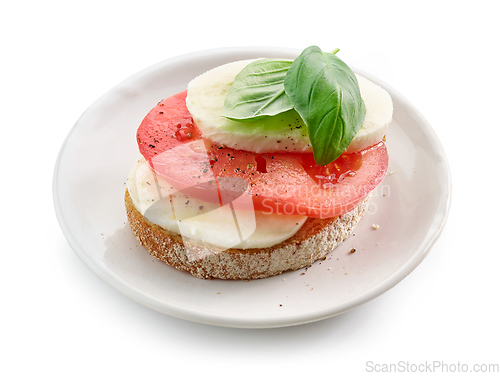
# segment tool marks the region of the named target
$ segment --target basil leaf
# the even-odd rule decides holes
[[[340,59],[332,53],[324,53],[316,45],[307,48],[295,59],[286,76],[284,84],[285,90],[291,101],[294,108],[302,118],[306,124],[315,160],[318,165],[325,165],[337,159],[347,148],[355,135],[362,125],[366,113],[366,109],[360,93],[358,82],[352,70]]]
[[[287,71],[293,62],[288,60],[268,59],[260,59],[249,64],[237,75],[227,94],[222,111],[221,115],[232,120],[243,121],[252,121],[267,116],[272,116],[289,110],[293,108],[291,103],[286,93],[283,85]]]

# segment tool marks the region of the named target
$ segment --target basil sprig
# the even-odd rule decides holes
[[[322,52],[318,47],[313,46],[305,49],[294,62],[287,73],[284,85],[286,93],[289,97],[294,107],[306,124],[316,163],[320,165],[325,165],[337,159],[347,148],[355,135],[362,126],[366,113],[366,109],[360,93],[358,82],[352,70],[340,59],[335,54]]]
[[[222,115],[231,119],[239,121],[255,120],[264,116],[273,116],[294,108],[306,125],[315,160],[318,165],[325,165],[337,159],[347,148],[364,121],[366,110],[355,75],[345,63],[333,53],[325,53],[316,46],[312,46],[305,49],[293,62],[271,59],[258,60],[246,66],[236,78],[227,96]]]
[[[237,121],[252,121],[267,116],[273,116],[293,108],[291,101],[285,92],[284,81],[288,71],[292,64],[292,60],[260,59],[249,64],[237,75],[227,94],[222,112],[222,116]]]

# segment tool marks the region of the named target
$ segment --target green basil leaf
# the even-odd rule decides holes
[[[267,116],[273,116],[289,110],[293,108],[291,103],[288,97],[285,93],[284,84],[285,77],[288,70],[293,62],[288,60],[268,59],[261,59],[248,64],[236,77],[228,92],[221,115],[232,120],[243,121],[252,121]]]
[[[360,93],[358,82],[352,70],[340,59],[335,54],[322,52],[316,45],[307,48],[295,59],[286,76],[284,84],[285,90],[294,108],[302,118],[306,124],[315,160],[318,165],[325,165],[337,159],[347,148],[355,135],[362,125],[366,113],[366,109]]]

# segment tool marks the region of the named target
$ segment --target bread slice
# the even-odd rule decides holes
[[[155,224],[148,221],[136,208],[127,190],[125,196],[126,211],[130,226],[135,236],[142,245],[155,257],[180,270],[187,271],[196,277],[204,279],[253,279],[264,278],[280,274],[285,271],[298,269],[310,265],[317,260],[323,258],[346,239],[353,231],[367,209],[369,197],[364,200],[360,205],[349,212],[339,217],[323,219],[315,218],[308,218],[302,227],[294,236],[272,247],[242,250],[238,249],[223,250],[215,246],[183,238],[178,234],[167,231]]]

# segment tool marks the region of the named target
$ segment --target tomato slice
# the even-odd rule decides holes
[[[186,92],[182,92],[160,102],[144,119],[137,131],[137,139],[140,151],[156,172],[163,175],[174,187],[202,200],[225,204],[242,194],[250,194],[255,209],[269,213],[294,214],[323,218],[341,215],[353,209],[373,190],[378,186],[385,176],[388,168],[388,155],[385,144],[381,142],[360,152],[342,155],[335,161],[326,166],[317,166],[311,153],[271,153],[261,154],[240,150],[236,150],[213,144],[204,140],[193,121],[185,104]]]

